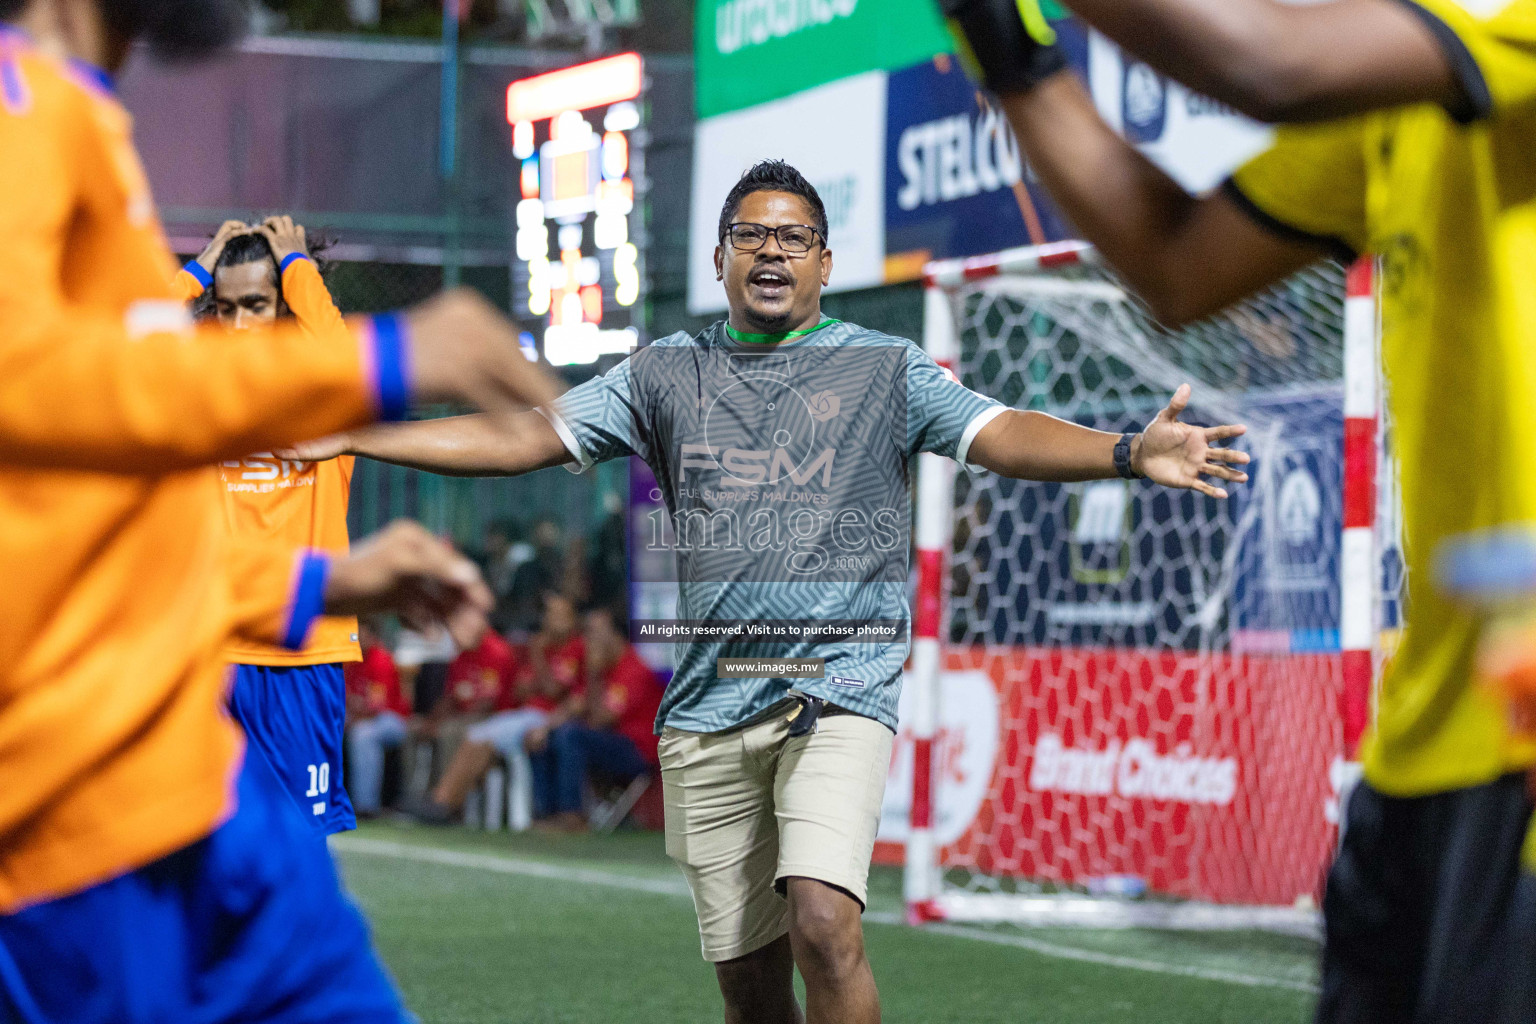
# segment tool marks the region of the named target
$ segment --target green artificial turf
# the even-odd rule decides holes
[[[657,835],[632,832],[603,837],[514,836],[375,823],[334,845],[347,883],[373,923],[376,945],[423,1024],[593,1024],[618,1021],[705,1022],[721,1020],[712,970],[701,960],[691,902]],[[1063,929],[914,929],[889,922],[899,918],[899,877],[879,868],[872,879],[867,944],[888,1022],[976,1024],[1207,1024],[1298,1024],[1309,1017],[1317,951],[1310,942],[1251,933],[1191,934]],[[1189,972],[1246,978],[1249,984],[1191,976]],[[445,857],[453,863],[425,862],[422,857]]]

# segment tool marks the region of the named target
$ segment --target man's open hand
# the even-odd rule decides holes
[[[196,261],[207,272],[211,274],[225,246],[232,237],[248,233],[251,229],[244,222],[237,220],[228,220],[222,223],[202,252],[196,257]]]
[[[325,613],[344,616],[394,610],[409,627],[423,632],[446,627],[460,649],[472,648],[485,630],[495,600],[475,565],[415,522],[399,521],[354,546],[348,556],[333,561],[325,589]]]
[[[261,225],[254,228],[253,233],[259,234],[266,239],[277,262],[281,266],[283,260],[295,253],[308,257],[307,240],[305,230],[302,225],[296,224],[290,216],[275,216],[267,218]]]
[[[1250,457],[1246,452],[1212,447],[1213,443],[1242,435],[1247,429],[1241,425],[1226,425],[1203,428],[1180,422],[1178,418],[1189,404],[1191,389],[1187,383],[1178,388],[1168,405],[1136,439],[1131,451],[1132,467],[1138,474],[1164,486],[1196,490],[1215,498],[1228,498],[1226,489],[1207,482],[1205,476],[1238,483],[1247,482],[1248,474],[1234,467],[1250,462]]]

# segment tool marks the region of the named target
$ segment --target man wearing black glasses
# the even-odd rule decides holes
[[[934,452],[1013,477],[1059,481],[1139,476],[1221,498],[1227,493],[1201,477],[1243,482],[1246,454],[1209,447],[1242,427],[1197,428],[1178,422],[1188,387],[1139,435],[1106,434],[1037,413],[1012,410],[963,387],[913,343],[822,316],[819,299],[833,268],[825,209],[814,187],[783,161],[764,161],[748,170],[723,203],[715,260],[730,316],[695,336],[679,333],[660,340],[512,428],[480,417],[460,417],[368,431],[307,446],[295,456],[315,460],[347,451],[444,473],[495,475],[637,455],[652,467],[667,505],[679,582],[678,618],[664,623],[631,623],[634,640],[679,637],[678,668],[658,713],[668,852],[681,866],[693,892],[705,958],[715,964],[728,1022],[873,1024],[881,1012],[860,929],[867,876],[894,735],[902,666],[908,650],[909,464],[918,451]],[[797,965],[807,986],[804,1017],[795,999],[792,976]],[[659,523],[651,544],[668,543]]]

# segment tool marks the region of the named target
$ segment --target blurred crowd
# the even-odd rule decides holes
[[[449,639],[400,629],[387,641],[381,623],[364,621],[359,628],[364,660],[347,665],[346,785],[360,819],[391,811],[437,825],[467,820],[466,808],[478,803],[482,822],[500,821],[485,814],[484,801],[521,798],[529,805],[535,827],[563,831],[614,826],[630,814],[655,777],[657,760],[653,725],[664,685],[627,640],[621,536],[605,525],[596,536],[591,557],[582,539],[566,543],[556,522],[541,519],[525,532],[512,523],[497,522],[487,528],[479,560],[498,601],[492,627],[473,650],[457,651]],[[483,788],[491,772],[500,772],[496,793]]]

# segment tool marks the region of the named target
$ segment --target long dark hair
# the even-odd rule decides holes
[[[213,269],[214,284],[206,289],[193,305],[193,316],[198,319],[210,318],[216,314],[216,285],[218,271],[222,268],[260,262],[266,262],[279,297],[278,316],[291,316],[291,311],[282,295],[281,278],[276,258],[266,237],[254,231],[233,236],[225,245]],[[309,257],[324,279],[328,274],[330,263],[323,255],[335,242],[331,239],[321,236],[306,238]]]

